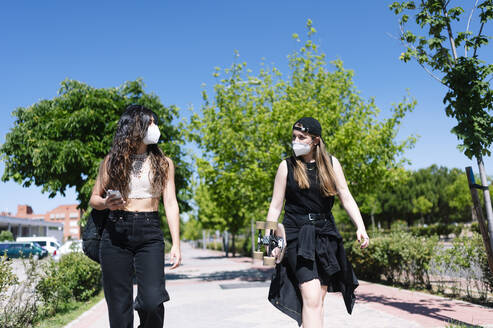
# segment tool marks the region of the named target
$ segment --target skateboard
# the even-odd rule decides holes
[[[263,260],[263,265],[268,266],[274,266],[282,261],[286,248],[286,236],[284,226],[280,223],[275,222],[271,221],[256,221],[256,227],[258,230],[258,235],[257,250],[253,252],[253,260]],[[281,252],[277,259],[272,255],[272,251],[278,247],[281,249]],[[266,229],[270,230],[269,234],[262,235],[262,230]],[[266,256],[264,256],[264,252],[261,248],[265,248]]]

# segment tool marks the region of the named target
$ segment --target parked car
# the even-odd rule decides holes
[[[6,254],[7,258],[11,259],[12,258],[22,258],[20,257],[26,258],[32,256],[37,259],[42,259],[48,255],[48,251],[36,243],[32,242],[2,242],[0,245],[0,249],[1,255]]]
[[[80,240],[68,240],[59,248],[53,258],[55,261],[59,261],[61,257],[62,256],[69,253],[74,252],[82,252],[82,241]]]
[[[51,256],[55,255],[55,254],[60,247],[60,243],[58,242],[56,238],[52,237],[40,236],[36,236],[38,237],[17,237],[16,241],[21,242],[35,242],[48,251]]]

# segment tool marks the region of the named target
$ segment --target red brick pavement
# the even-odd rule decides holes
[[[377,284],[360,281],[360,286],[356,289],[357,303],[366,304],[376,310],[385,312],[407,320],[419,323],[424,327],[443,327],[452,322],[461,322],[470,325],[489,326],[493,327],[493,308],[489,308],[465,302],[432,295],[425,293],[400,289]]]

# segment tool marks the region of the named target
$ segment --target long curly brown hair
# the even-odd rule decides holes
[[[129,105],[120,118],[118,122],[111,149],[106,159],[106,166],[107,180],[106,187],[109,189],[119,190],[125,200],[129,192],[129,183],[132,165],[132,155],[136,154],[138,148],[146,134],[147,130],[153,117],[155,124],[159,123],[157,116],[152,110],[140,105]],[[147,145],[147,151],[149,155],[151,163],[150,181],[154,192],[162,192],[168,177],[168,169],[169,165],[164,154],[157,144]]]

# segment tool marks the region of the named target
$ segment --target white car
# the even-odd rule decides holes
[[[56,238],[52,237],[46,237],[41,236],[37,237],[17,237],[16,241],[19,242],[34,242],[38,244],[43,248],[47,250],[50,255],[54,256],[59,248],[60,248],[60,245]]]
[[[68,240],[59,248],[53,258],[55,261],[59,261],[62,256],[73,252],[82,252],[82,241],[80,240]]]

